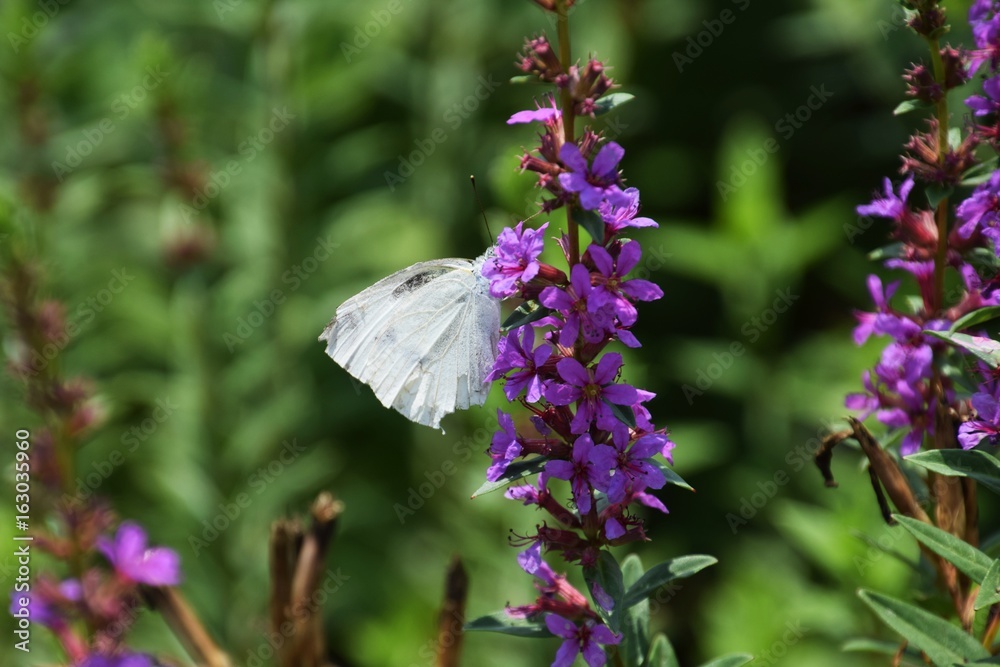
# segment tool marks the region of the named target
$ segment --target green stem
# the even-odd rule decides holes
[[[557,27],[559,56],[563,71],[568,73],[571,63],[571,47],[566,0],[558,0],[557,5]],[[564,130],[564,140],[566,144],[575,142],[575,124],[574,105],[571,91],[567,87],[560,90],[561,96],[562,118]],[[573,218],[571,205],[567,205],[566,210],[569,262],[571,267],[579,262],[579,226]]]

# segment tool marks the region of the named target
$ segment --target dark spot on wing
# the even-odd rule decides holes
[[[448,268],[439,268],[437,269],[431,269],[415,274],[399,285],[392,291],[392,296],[397,298],[405,294],[411,293],[415,291],[432,280],[449,272]]]

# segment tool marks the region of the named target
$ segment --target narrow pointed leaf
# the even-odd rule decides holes
[[[997,168],[998,159],[995,157],[987,161],[976,165],[965,172],[962,176],[959,184],[962,186],[973,186],[981,184],[989,180],[993,173]]]
[[[945,531],[916,519],[897,514],[893,514],[894,519],[924,545],[947,560],[977,583],[983,582],[992,563],[991,559],[985,554],[964,541]]]
[[[506,486],[511,483],[542,471],[548,459],[540,457],[524,461],[514,462],[509,465],[504,475],[496,481],[484,483],[481,487],[474,492],[471,497],[474,498],[497,490]]]
[[[939,667],[947,667],[989,657],[989,654],[977,640],[964,632],[959,628],[931,613],[903,601],[866,590],[859,590],[858,595],[883,621],[910,643],[914,647],[922,651]]]
[[[975,610],[979,610],[1000,602],[1000,559],[993,561],[993,562],[985,578],[981,583],[981,587],[974,603]]]
[[[939,184],[930,184],[925,190],[925,195],[932,209],[936,209],[940,202],[951,195],[953,191],[953,187]]]
[[[535,301],[526,301],[517,308],[504,322],[501,326],[502,331],[506,331],[523,326],[542,319],[553,312],[551,309],[546,307]]]
[[[903,243],[899,242],[887,245],[876,249],[868,253],[867,258],[872,261],[880,261],[885,259],[898,258],[903,256],[906,248]]]
[[[847,640],[840,649],[845,652],[869,652],[894,657],[899,651],[900,647],[899,642],[885,641],[863,638]],[[913,667],[926,667],[926,663],[921,656],[920,652],[908,646],[903,652],[901,665],[909,665]]]
[[[616,633],[620,631],[623,608],[624,586],[623,574],[617,561],[608,551],[601,550],[596,567],[588,567],[584,569],[584,577],[591,591],[596,582],[613,601],[613,607],[609,610],[604,609],[600,604],[595,605],[597,611],[611,630]]]
[[[971,450],[947,449],[949,450],[933,450],[910,455],[905,460],[946,476],[959,476],[968,477],[973,479],[995,492],[1000,493],[1000,460],[985,451]]]
[[[545,83],[537,75],[519,75],[510,78],[509,83],[517,85],[528,84],[541,84]]]
[[[667,484],[678,486],[687,490],[694,491],[695,489],[682,478],[671,468],[665,463],[657,459],[651,459],[652,463],[662,472],[666,479]]]
[[[625,595],[624,603],[626,607],[636,604],[648,598],[656,589],[676,579],[688,577],[718,562],[715,557],[704,555],[688,555],[666,561],[655,566],[649,570],[634,584],[629,588]]]
[[[604,401],[610,408],[613,415],[621,422],[630,428],[636,428],[636,421],[634,412],[630,406],[624,405],[620,405]]]
[[[990,306],[975,310],[958,319],[950,328],[950,332],[957,332],[969,328],[1000,318],[1000,306]]]
[[[926,330],[922,333],[935,336],[957,346],[967,350],[986,363],[992,368],[1000,367],[1000,343],[988,338],[958,333]]]
[[[605,235],[605,224],[602,218],[597,211],[589,210],[574,209],[573,213],[575,221],[586,230],[594,242],[603,246]]]
[[[680,665],[673,648],[666,636],[662,634],[658,634],[653,641],[645,664],[649,667],[680,667]]]
[[[907,100],[902,102],[894,109],[893,114],[897,116],[905,114],[918,109],[925,108],[929,106],[927,103],[917,100]]]
[[[493,632],[524,637],[552,637],[551,633],[542,621],[531,621],[511,617],[504,611],[499,611],[492,614],[481,617],[468,622],[463,628],[467,631],[476,631]]]
[[[754,660],[754,656],[749,654],[734,654],[731,655],[720,657],[702,665],[702,667],[739,667],[749,663]]]
[[[642,661],[650,649],[649,642],[650,605],[648,599],[629,608],[624,612],[623,627],[624,637],[619,649],[627,665],[643,665]],[[629,554],[621,564],[623,585],[626,590],[636,583],[644,574],[643,566],[639,557],[635,554]]]
[[[600,98],[595,102],[594,111],[594,117],[599,116],[609,112],[624,104],[634,99],[634,95],[627,93],[623,93],[619,92],[606,95]]]

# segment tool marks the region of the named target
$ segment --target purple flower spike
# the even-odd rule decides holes
[[[552,667],[570,667],[581,651],[588,667],[603,667],[606,662],[606,655],[600,645],[617,644],[621,641],[621,636],[613,633],[607,627],[592,620],[585,620],[582,626],[578,626],[571,621],[554,614],[548,614],[545,618],[546,626],[552,634],[565,639],[556,654]]]
[[[578,194],[581,207],[587,210],[597,209],[604,202],[616,207],[628,207],[632,200],[624,194],[618,185],[620,179],[617,167],[625,153],[620,145],[614,142],[609,142],[602,147],[595,158],[592,165],[588,166],[577,145],[572,143],[563,144],[558,155],[569,171],[559,174],[559,182],[566,191]]]
[[[574,500],[582,516],[588,514],[592,507],[592,488],[605,488],[608,475],[608,469],[596,462],[600,460],[606,460],[609,454],[613,456],[613,451],[608,445],[595,445],[588,434],[578,438],[573,445],[572,460],[551,460],[546,463],[545,472],[551,477],[571,481]]]
[[[577,402],[577,409],[571,424],[571,432],[576,434],[586,433],[595,419],[598,428],[611,431],[619,423],[608,403],[619,405],[631,405],[638,400],[638,392],[633,386],[622,384],[612,384],[623,363],[621,355],[617,353],[608,353],[602,357],[595,368],[586,368],[576,359],[566,358],[557,362],[557,371],[567,384],[554,383],[546,390],[546,398],[554,405],[561,406]]]
[[[536,276],[540,268],[538,260],[543,248],[544,239],[542,235],[548,224],[547,222],[537,229],[523,229],[523,220],[514,228],[505,228],[498,237],[494,257],[487,257],[482,268],[482,275],[490,281],[490,294],[496,298],[507,298],[518,294],[521,286]]]
[[[141,526],[132,522],[122,522],[113,541],[105,537],[98,538],[97,547],[107,558],[120,575],[134,582],[154,586],[174,586],[181,581],[179,556],[174,550],[163,547],[147,548],[147,533]]]

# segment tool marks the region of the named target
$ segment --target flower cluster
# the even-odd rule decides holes
[[[604,646],[622,641],[600,618],[614,603],[598,584],[590,587],[596,607],[542,560],[542,552],[558,553],[567,561],[591,569],[605,547],[646,539],[642,520],[629,509],[636,503],[666,512],[666,507],[650,491],[665,486],[667,479],[659,455],[669,460],[674,446],[664,430],[655,426],[645,405],[655,395],[621,381],[622,354],[605,350],[615,340],[630,348],[641,345],[631,330],[637,320],[636,303],[660,299],[664,292],[651,281],[629,277],[643,256],[639,242],[620,236],[628,228],[656,227],[655,221],[639,216],[639,191],[624,187],[618,167],[625,153],[621,146],[586,129],[576,141],[564,137],[563,113],[551,98],[537,109],[516,113],[508,123],[541,122],[544,127],[537,150],[524,156],[521,167],[539,174],[539,187],[554,196],[541,202],[543,211],[566,206],[571,216],[592,216],[586,228],[593,240],[580,256],[569,234],[556,239],[568,271],[541,261],[546,223],[532,231],[522,223],[503,230],[483,271],[494,297],[526,300],[518,314],[531,312],[502,337],[490,380],[501,382],[507,399],[523,404],[531,413],[523,422],[499,410],[500,429],[492,439],[487,480],[494,483],[524,477],[515,466],[538,472],[537,482],[508,488],[507,497],[545,511],[551,519],[515,542],[526,547],[518,559],[524,570],[540,579],[538,600],[531,604],[507,609],[512,616],[541,620],[552,634],[564,640],[553,665],[570,665],[579,653],[591,667],[605,664]],[[611,87],[601,63],[592,60],[583,67],[563,69],[545,37],[529,40],[521,69],[572,93],[574,114],[591,114],[594,100]],[[568,482],[568,499],[559,500],[553,479]]]
[[[976,146],[985,142],[997,147],[1000,78],[996,77],[1000,51],[1000,3],[978,0],[969,11],[978,50],[967,54],[947,46],[940,49],[940,72],[936,78],[926,66],[916,65],[906,73],[910,96],[938,107],[927,133],[918,133],[907,143],[901,171],[907,177],[896,189],[886,178],[883,194],[857,209],[858,214],[892,221],[891,235],[896,244],[884,250],[886,268],[905,271],[915,281],[920,297],[905,310],[891,302],[901,282],[896,281],[885,287],[877,276],[870,276],[867,284],[877,310],[858,314],[855,342],[862,345],[872,334],[891,338],[875,368],[863,374],[865,392],[847,396],[846,406],[862,411],[862,418],[872,414],[891,429],[904,431],[900,451],[904,455],[919,451],[926,436],[935,437],[940,409],[957,406],[958,397],[949,377],[940,371],[942,358],[952,348],[931,332],[946,332],[964,316],[982,307],[1000,305],[995,263],[983,278],[972,263],[1000,255],[1000,230],[997,226],[1000,203],[1000,172],[996,172],[977,185],[963,202],[949,204],[954,192],[968,183],[977,161]],[[939,124],[947,118],[945,92],[966,82],[984,62],[988,64],[983,96],[974,95],[965,102],[982,124],[974,125],[960,140],[951,135],[946,142]],[[995,437],[994,420],[998,418],[992,382],[970,401],[979,418],[960,427],[959,443],[968,448],[984,437]],[[933,2],[919,3],[910,24],[921,34],[931,35],[926,26],[943,26],[944,12]],[[961,283],[949,291],[944,290],[946,270],[957,273]],[[913,203],[914,189],[923,194],[929,205],[925,208]],[[949,211],[954,208],[953,223],[949,224]]]

